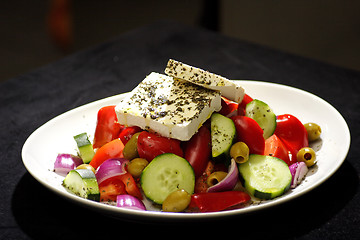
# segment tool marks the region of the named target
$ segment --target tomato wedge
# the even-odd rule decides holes
[[[100,184],[99,185],[100,197],[100,201],[116,201],[116,199],[117,195],[124,194],[126,194],[125,185],[122,180],[116,177],[112,177],[104,181]]]
[[[193,168],[196,177],[200,176],[203,172],[205,170],[206,166],[210,159],[211,153],[211,135],[209,130],[204,126],[202,126],[198,131],[186,144],[184,152],[184,156],[186,160],[190,163]]]
[[[138,198],[141,199],[143,198],[141,193],[136,183],[136,182],[130,173],[127,173],[117,176],[124,184],[125,185],[125,189],[128,194]]]
[[[96,169],[105,161],[111,158],[121,158],[123,157],[123,153],[124,145],[120,139],[115,139],[108,143],[107,143],[97,150],[93,158],[90,163],[90,165],[94,167]]]
[[[237,141],[241,141],[245,143],[246,143],[249,148],[250,154],[257,154],[262,155],[264,152],[265,144],[265,140],[263,136],[263,131],[259,125],[254,119],[244,116],[234,116],[230,118],[234,121],[237,135]]]
[[[267,155],[279,158],[286,162],[289,166],[293,163],[295,162],[297,162],[292,159],[289,158],[289,151],[281,140],[281,139],[276,136],[276,134],[273,134],[273,135],[265,140],[265,146],[264,155]]]
[[[138,138],[137,147],[139,157],[144,158],[149,161],[151,161],[157,156],[164,153],[173,153],[181,157],[183,157],[183,151],[180,146],[180,141],[178,140],[160,136],[156,134],[144,131],[139,134]]]

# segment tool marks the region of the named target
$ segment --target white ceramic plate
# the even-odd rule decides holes
[[[122,218],[129,218],[139,220],[148,220],[173,221],[207,219],[242,214],[277,205],[299,196],[317,187],[331,176],[340,166],[346,157],[350,146],[350,134],[347,124],[339,112],[327,102],[312,94],[295,88],[277,84],[254,81],[238,81],[245,89],[248,94],[269,104],[277,115],[288,113],[297,116],[303,123],[314,122],[320,125],[322,129],[321,141],[317,142],[314,147],[317,152],[318,163],[308,174],[305,180],[298,187],[275,199],[251,205],[241,209],[210,213],[167,213],[156,211],[138,211],[118,208],[81,198],[66,191],[61,185],[63,177],[53,172],[53,164],[58,153],[71,153],[76,154],[76,146],[73,136],[83,132],[93,134],[95,129],[97,112],[102,106],[117,104],[124,94],[118,95],[100,100],[77,108],[60,115],[46,123],[31,134],[23,146],[22,153],[23,163],[31,175],[44,186],[63,197],[81,205],[103,213]],[[90,139],[94,138],[90,134]]]

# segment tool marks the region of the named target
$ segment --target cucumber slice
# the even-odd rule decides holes
[[[76,170],[71,170],[67,175],[63,181],[63,186],[73,193],[83,198],[90,199],[90,200],[99,201],[100,199],[100,194],[98,184],[95,175],[91,170],[87,169],[74,169]]]
[[[245,116],[249,117],[255,120],[263,130],[263,135],[265,139],[266,139],[271,136],[274,132],[276,128],[276,116],[270,107],[265,103],[259,100],[255,99],[254,100],[247,104],[246,107],[246,111]]]
[[[281,195],[286,192],[289,188],[291,184],[292,178],[288,165],[282,160],[275,157],[261,155],[251,154],[247,162],[239,165],[239,171],[244,181],[244,186],[249,193],[258,198],[263,199],[271,199]]]
[[[195,175],[193,169],[187,160],[176,155],[171,153],[165,153],[154,158],[142,172],[140,181],[142,189],[146,197],[158,204],[162,204],[168,195],[176,190],[183,189],[190,194],[192,194],[194,190],[195,180]]]
[[[81,133],[81,134],[74,136],[74,138],[77,144],[79,150],[79,154],[85,164],[89,163],[92,159],[95,153],[94,152],[93,147],[90,141],[89,141],[88,137],[86,133]]]
[[[213,160],[218,161],[227,161],[230,157],[230,149],[234,141],[236,134],[236,130],[234,122],[230,119],[218,113],[213,113],[211,117],[211,134],[212,152],[212,156]]]

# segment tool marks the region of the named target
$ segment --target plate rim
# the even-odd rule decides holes
[[[85,199],[81,198],[70,193],[65,194],[49,183],[42,180],[36,173],[32,171],[32,167],[28,165],[29,163],[25,155],[32,139],[44,128],[45,128],[50,124],[73,113],[103,102],[108,102],[124,96],[126,93],[122,93],[93,101],[77,107],[60,114],[49,120],[34,130],[27,138],[23,145],[21,153],[23,163],[27,171],[40,183],[48,189],[54,192],[64,198],[84,207],[88,207],[101,213],[127,219],[136,219],[141,221],[146,220],[158,220],[162,221],[167,220],[175,221],[192,220],[203,220],[247,214],[255,211],[260,211],[267,208],[278,205],[296,198],[313,190],[326,181],[338,170],[345,160],[350,149],[351,141],[351,137],[349,127],[344,118],[338,110],[328,102],[312,93],[295,87],[282,84],[255,80],[231,80],[240,83],[258,85],[264,85],[277,87],[294,91],[311,96],[331,108],[346,129],[345,136],[346,134],[346,143],[347,149],[343,153],[341,159],[331,171],[327,173],[325,177],[299,192],[297,192],[291,195],[285,195],[280,197],[275,200],[265,201],[258,205],[226,211],[203,213],[169,213],[153,211],[145,211],[147,212],[119,208]]]

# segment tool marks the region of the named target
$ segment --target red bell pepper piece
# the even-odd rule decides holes
[[[115,111],[115,106],[105,106],[98,111],[97,118],[97,124],[96,126],[93,147],[95,148],[99,148],[105,144],[113,140],[118,137],[121,127],[121,126],[118,122],[117,117]]]
[[[248,202],[251,198],[247,193],[240,191],[227,191],[225,192],[198,193],[192,195],[191,200],[189,207],[191,209],[198,209],[202,212],[212,212],[224,210],[231,207]]]
[[[111,158],[121,158],[123,157],[123,153],[124,145],[120,139],[115,139],[110,142],[104,145],[96,151],[96,152],[93,158],[90,163],[90,165],[94,167],[96,169],[105,161]]]
[[[291,153],[290,158],[292,161],[296,162],[296,155],[299,150],[304,147],[308,147],[308,137],[307,132],[304,126],[295,116],[288,114],[285,114],[277,116],[277,125],[275,130],[275,134],[280,138],[290,152]]]

